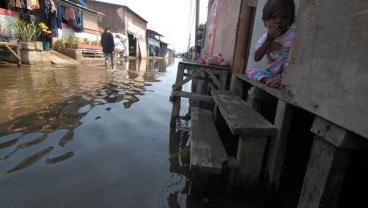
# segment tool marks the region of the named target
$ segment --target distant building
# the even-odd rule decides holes
[[[128,37],[126,45],[128,45],[129,50],[128,52],[130,57],[138,57],[145,58],[147,57],[146,36],[147,21],[128,7],[123,5],[114,4],[92,0],[84,0],[90,8],[100,12],[104,14],[104,15],[100,20],[98,24],[100,28],[105,28],[103,27],[109,26],[112,32],[124,34]]]
[[[168,55],[168,44],[162,41],[161,38],[161,37],[165,37],[164,36],[153,30],[149,29],[146,30],[147,36],[147,46],[148,54],[149,56],[164,57]]]

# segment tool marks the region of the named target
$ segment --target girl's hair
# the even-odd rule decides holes
[[[291,16],[291,20],[289,24],[290,25],[294,22],[295,18],[295,4],[293,0],[268,0],[264,6],[263,11],[262,20],[265,22],[270,19],[276,10],[281,9],[285,9],[289,10]]]

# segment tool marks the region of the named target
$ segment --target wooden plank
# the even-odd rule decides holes
[[[183,80],[178,82],[179,83],[175,83],[172,88],[172,90],[176,90],[183,86],[186,83],[199,76],[203,71],[203,69],[199,69],[201,70],[196,71],[190,75],[190,76]]]
[[[214,66],[215,65],[200,64],[192,62],[179,61],[179,65],[183,65],[185,69],[193,70],[197,70],[204,67],[204,68],[208,68],[212,69],[212,71],[216,74],[220,74],[223,70],[230,71],[230,67]]]
[[[245,82],[260,89],[261,89],[271,95],[279,99],[284,100],[284,95],[286,95],[285,90],[283,89],[269,87],[262,83],[249,79],[246,75],[242,73],[239,73],[235,75],[239,82],[240,80]]]
[[[9,45],[5,45],[6,48],[19,60],[21,60],[20,56],[15,52],[13,50]]]
[[[218,89],[222,89],[222,85],[221,84],[217,78],[212,72],[210,69],[206,69],[207,74],[211,77],[212,82],[216,85]]]
[[[220,174],[223,168],[224,162],[228,161],[228,157],[219,135],[216,129],[212,116],[211,111],[195,107],[191,107],[191,133],[190,156],[190,169],[196,168],[205,173]]]
[[[246,102],[236,95],[229,91],[214,90],[211,94],[214,101],[229,127],[233,135],[243,134],[259,136],[270,136],[275,135],[277,131],[275,127],[254,109],[250,106]]]
[[[324,119],[317,116],[315,119],[311,128],[311,131],[317,135],[323,138],[332,144],[339,148],[350,149],[368,149],[368,145],[365,139],[346,130]]]
[[[199,100],[203,100],[209,102],[213,102],[213,100],[211,96],[206,95],[202,95],[194,93],[187,92],[183,91],[173,91],[172,94],[173,96],[180,97],[185,97],[190,99]]]

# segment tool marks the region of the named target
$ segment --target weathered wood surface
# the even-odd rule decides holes
[[[271,139],[270,144],[265,175],[267,186],[268,189],[272,191],[277,191],[279,187],[284,160],[286,152],[289,134],[293,112],[295,107],[280,100],[278,102],[275,118],[274,125],[278,130],[277,134]]]
[[[332,144],[339,148],[346,149],[368,149],[368,142],[363,138],[350,132],[349,132],[342,128],[322,118],[318,117],[316,117],[311,128],[311,131],[317,135],[324,138],[326,140]]]
[[[171,119],[170,125],[175,127],[177,119],[179,116],[181,97],[189,98],[190,102],[190,107],[194,105],[195,101],[201,101],[212,102],[212,98],[208,94],[208,86],[214,87],[216,89],[225,89],[226,85],[227,77],[230,71],[230,67],[224,67],[193,63],[189,62],[179,62],[178,67],[177,75],[175,83],[172,87],[172,91],[171,93],[170,100],[173,104]],[[192,87],[191,92],[186,92],[182,91],[183,85],[191,81],[192,81]],[[200,79],[202,82],[201,86],[196,86]],[[187,73],[184,72],[187,71]]]
[[[367,120],[368,116],[368,55],[367,51],[368,47],[368,7],[367,0],[357,0],[353,2],[346,0],[337,2],[332,4],[330,0],[321,0],[317,3],[314,1],[301,1],[299,12],[297,19],[297,34],[292,48],[291,57],[288,74],[286,74],[283,81],[286,85],[286,89],[291,96],[287,101],[311,112],[339,126],[362,136],[368,140],[368,124]]]
[[[190,99],[199,100],[208,101],[206,102],[211,102],[213,101],[212,97],[207,95],[203,95],[192,93],[181,91],[173,91],[172,94],[174,96],[181,97],[185,97]]]
[[[22,59],[21,61],[20,47],[19,45],[15,43],[1,42],[0,43],[0,48],[2,48],[4,49],[3,52],[8,52],[12,54],[13,54],[13,55],[17,60],[17,64],[19,68],[21,65],[21,63]]]
[[[238,96],[231,92],[227,91],[214,90],[210,93],[216,104],[229,127],[233,135],[237,135],[242,134],[260,136],[271,136],[276,134],[276,128],[253,108]]]
[[[181,97],[179,96],[173,96],[173,94],[170,98],[173,104],[172,103],[172,108],[171,117],[170,126],[175,126],[176,124],[176,122],[179,116],[180,106],[181,101]],[[183,65],[178,65],[178,69],[175,83],[178,83],[182,81],[184,77],[184,72]],[[181,91],[182,89],[182,87],[180,87],[176,90]]]
[[[264,91],[277,98],[281,100],[285,100],[284,95],[285,91],[283,89],[273,88],[269,87],[262,83],[249,79],[246,75],[242,73],[238,73],[237,75],[236,73],[236,79],[241,82],[245,82],[241,84],[237,84],[238,86],[232,91],[237,94],[240,93],[236,91],[241,90],[242,90],[244,86],[245,85],[249,85],[244,87],[248,88],[254,86]],[[286,95],[285,97],[287,97]],[[238,88],[240,89],[237,89]]]
[[[350,163],[352,151],[348,150],[340,149],[331,144],[319,136],[316,136],[312,147],[311,154],[303,183],[303,186],[301,191],[297,208],[313,208],[328,207],[335,208],[339,197],[339,192],[345,177],[346,172]]]
[[[193,62],[180,61],[179,64],[185,65],[184,66],[184,68],[190,70],[196,70],[206,68],[210,68],[212,72],[214,72],[216,74],[222,74],[220,73],[224,70],[226,70],[230,72],[230,67],[217,66],[213,65],[204,64],[200,64]]]
[[[223,145],[220,137],[217,131],[213,120],[211,111],[195,107],[191,107],[191,133],[190,156],[190,169],[199,169],[201,172],[206,173],[220,174],[223,168],[224,162],[228,161],[228,156]]]

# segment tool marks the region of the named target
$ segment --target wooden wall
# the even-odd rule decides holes
[[[309,111],[346,129],[356,133],[368,139],[368,42],[368,0],[338,0],[334,1],[328,0],[321,0],[315,1],[301,0],[300,5],[299,14],[297,18],[297,35],[292,49],[290,67],[289,73],[285,76],[284,81],[288,95],[288,101]]]
[[[207,29],[204,53],[204,58],[208,58],[210,56],[215,53],[221,53],[227,60],[231,61],[234,54],[236,35],[240,9],[241,0],[235,1],[228,1],[214,0],[208,11]]]

